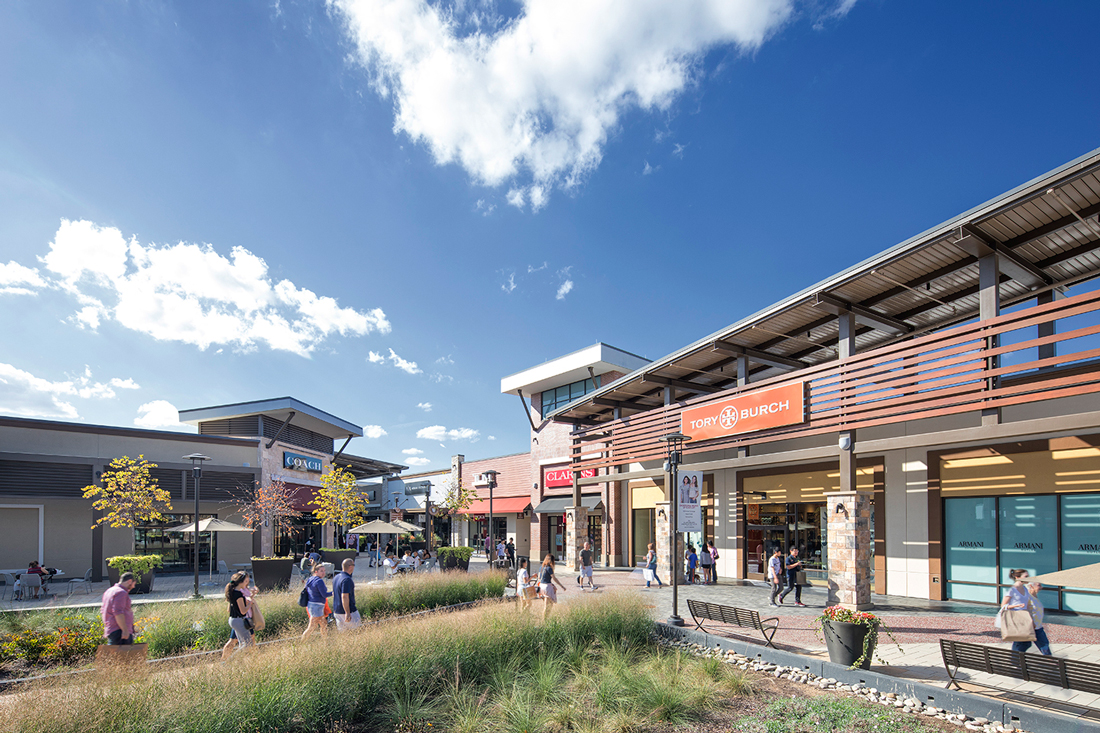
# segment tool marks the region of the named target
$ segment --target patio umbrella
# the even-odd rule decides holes
[[[207,518],[199,521],[198,526],[198,532],[253,532],[254,530],[246,527],[215,518]],[[168,532],[185,533],[195,533],[194,522],[164,530]],[[212,577],[212,569],[214,561],[213,534],[211,534],[211,558],[208,576],[208,582]],[[195,541],[197,551],[198,537]]]
[[[400,520],[392,520],[391,524],[392,524],[402,529],[403,531],[411,533],[422,533],[425,528]]]
[[[1100,562],[1075,568],[1043,574],[1028,578],[1028,582],[1039,582],[1046,585],[1060,586],[1069,588],[1100,589]]]
[[[376,534],[376,551],[381,547],[380,542],[380,534],[384,533],[389,534],[400,534],[405,530],[398,526],[399,522],[388,523],[381,520],[375,520],[351,529],[350,532],[357,534],[368,534],[372,533]],[[380,555],[375,556],[380,558]]]

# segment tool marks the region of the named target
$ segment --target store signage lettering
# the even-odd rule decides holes
[[[799,382],[761,390],[686,410],[681,413],[681,432],[696,440],[704,440],[751,432],[805,422],[804,395],[804,382]]]
[[[1018,542],[1014,544],[1014,549],[1025,550],[1041,550],[1043,547],[1043,543],[1025,542]]]
[[[1100,544],[1081,544],[1078,551],[1093,552],[1100,552]]]
[[[431,484],[430,481],[422,481],[418,482],[404,483],[404,491],[405,495],[425,495],[429,493],[431,488]]]
[[[323,463],[322,459],[294,453],[284,452],[283,464],[286,469],[311,472],[312,473],[322,473],[323,469]]]
[[[545,471],[545,487],[548,488],[566,486],[571,486],[573,482],[572,470],[567,469],[549,470]],[[594,477],[598,474],[595,469],[583,469],[580,473],[580,478],[589,478]]]
[[[984,541],[959,541],[959,548],[980,548],[984,547]]]

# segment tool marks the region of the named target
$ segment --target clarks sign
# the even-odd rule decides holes
[[[545,471],[545,487],[548,488],[566,486],[572,486],[572,470],[567,469],[549,470]],[[581,478],[587,478],[597,476],[596,469],[585,469],[580,472]]]
[[[751,432],[804,422],[804,382],[799,382],[757,391],[683,411],[681,415],[681,432],[696,440],[704,440]]]

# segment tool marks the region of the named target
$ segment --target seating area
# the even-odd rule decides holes
[[[696,628],[702,630],[702,621],[708,620],[760,631],[764,638],[767,646],[774,647],[772,640],[780,623],[778,617],[773,617],[761,619],[758,611],[689,599],[687,600],[689,610],[696,624]]]
[[[960,669],[967,669],[1029,682],[1096,694],[1100,694],[1100,664],[1082,661],[1022,652],[980,644],[941,639],[939,647],[950,679],[947,686],[962,690],[957,675]],[[981,684],[995,696],[1091,720],[1100,721],[1100,709],[1043,697],[1025,692],[995,689]]]

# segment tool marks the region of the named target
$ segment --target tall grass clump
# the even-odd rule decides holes
[[[29,733],[47,730],[59,733],[141,731],[145,733],[191,732],[380,730],[530,733],[559,730],[628,733],[651,724],[691,722],[719,697],[722,683],[695,658],[663,652],[651,641],[652,620],[635,595],[609,594],[570,601],[546,623],[509,605],[487,605],[456,613],[394,620],[352,632],[270,646],[239,654],[226,664],[204,664],[168,670],[124,683],[54,683],[29,692],[32,699],[49,699],[59,704],[44,706],[12,706],[5,716],[9,729]]]

